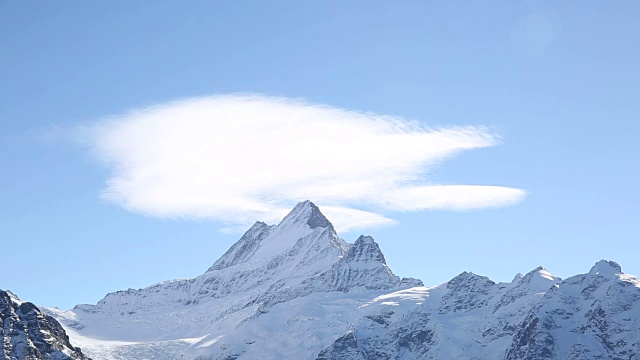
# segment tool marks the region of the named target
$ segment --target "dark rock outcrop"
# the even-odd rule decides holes
[[[22,301],[10,292],[0,290],[0,338],[2,342],[2,354],[4,360],[88,360],[89,358],[83,355],[80,349],[72,346],[66,333],[60,324],[53,318],[45,314],[32,303]]]

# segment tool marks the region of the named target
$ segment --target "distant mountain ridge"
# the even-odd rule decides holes
[[[412,359],[640,359],[640,282],[635,276],[624,274],[618,264],[610,261],[599,261],[589,273],[561,280],[541,267],[515,277],[511,283],[496,283],[484,277],[466,271],[444,284],[427,288],[418,279],[396,277],[387,265],[383,253],[372,237],[361,236],[352,244],[339,238],[330,222],[312,202],[300,202],[277,226],[257,222],[219,259],[203,274],[195,278],[167,281],[143,289],[120,291],[108,294],[95,305],[78,305],[72,310],[45,309],[63,324],[73,342],[96,359]]]

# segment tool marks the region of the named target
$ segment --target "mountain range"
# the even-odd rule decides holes
[[[165,281],[142,289],[131,289],[109,293],[95,305],[78,305],[67,311],[54,308],[40,309],[22,304],[14,295],[0,292],[0,309],[4,323],[4,353],[6,359],[21,359],[12,355],[27,343],[43,354],[57,351],[67,357],[40,356],[33,359],[85,359],[83,353],[94,359],[196,359],[200,360],[269,359],[493,359],[640,359],[640,279],[624,273],[616,262],[604,260],[597,262],[589,272],[562,280],[541,267],[517,276],[509,283],[497,283],[484,276],[464,272],[444,284],[426,288],[419,279],[397,277],[387,265],[384,255],[373,238],[361,235],[353,244],[340,239],[330,222],[312,202],[300,202],[277,226],[256,222],[234,245],[203,274],[194,278]],[[31,328],[33,324],[49,324],[32,331],[23,331],[19,342],[16,329]]]

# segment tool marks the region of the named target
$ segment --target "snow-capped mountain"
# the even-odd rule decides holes
[[[71,310],[46,309],[66,327],[72,342],[96,359],[485,359],[637,359],[640,353],[640,280],[624,273],[614,262],[601,261],[587,274],[561,280],[542,268],[517,276],[509,283],[496,283],[485,277],[465,272],[445,284],[428,288],[416,279],[399,278],[390,270],[378,245],[371,237],[361,236],[352,244],[338,237],[332,225],[312,202],[299,203],[278,225],[270,226],[258,221],[219,259],[203,274],[195,278],[167,281],[143,289],[112,292],[95,305],[79,305]]]
[[[71,345],[68,337],[61,325],[53,318],[45,314],[32,303],[22,301],[15,295],[9,291],[0,291],[0,338],[2,346],[1,358],[7,360],[38,360],[42,359],[53,360],[83,360],[88,358],[83,355],[80,349]]]
[[[603,260],[597,263],[589,273],[562,280],[551,275],[543,268],[538,268],[508,284],[497,284],[484,277],[465,272],[446,283],[433,288],[415,288],[381,296],[366,306],[379,306],[379,315],[366,316],[351,330],[341,336],[319,354],[318,359],[493,359],[517,360],[566,359],[640,359],[640,279],[623,273],[617,263]],[[398,304],[412,298],[408,312]]]
[[[283,358],[296,351],[302,359],[312,352],[316,354],[331,343],[335,335],[348,330],[350,325],[358,320],[358,306],[386,292],[422,285],[419,280],[398,278],[387,266],[378,246],[371,237],[361,237],[352,245],[338,237],[332,225],[312,202],[307,201],[298,204],[276,227],[258,222],[234,245],[203,274],[195,278],[163,282],[143,289],[122,291],[109,294],[95,305],[79,305],[68,311],[49,309],[67,328],[72,339],[96,359],[167,358],[194,358],[198,356],[220,358],[243,355],[248,358]]]

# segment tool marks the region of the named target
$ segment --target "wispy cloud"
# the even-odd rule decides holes
[[[430,209],[465,210],[509,205],[519,201],[526,195],[523,190],[498,186],[428,184],[424,179],[431,166],[462,151],[492,146],[498,143],[497,137],[484,128],[472,127],[431,128],[395,117],[346,110],[289,99],[260,96],[227,95],[184,100],[138,110],[100,122],[89,128],[90,139],[98,155],[113,170],[102,197],[131,211],[157,217],[207,218],[230,224],[246,224],[256,220],[277,221],[298,201],[308,199],[316,202],[341,231],[396,223],[382,214]]]

